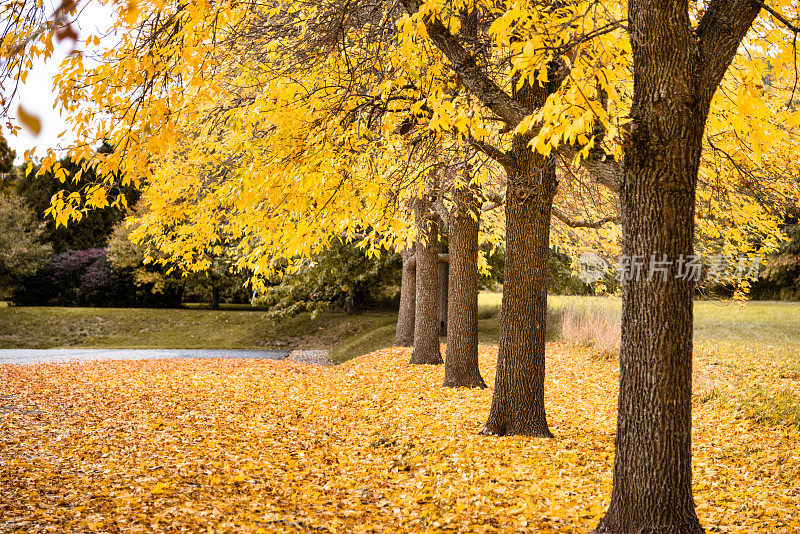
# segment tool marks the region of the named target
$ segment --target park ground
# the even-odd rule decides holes
[[[170,360],[0,367],[0,532],[159,532],[168,531],[265,532],[588,532],[601,516],[610,498],[618,371],[614,352],[565,341],[554,331],[548,344],[546,404],[554,440],[479,436],[490,406],[496,359],[497,295],[482,294],[480,368],[490,388],[484,390],[442,389],[442,366],[408,366],[409,349],[386,348],[328,367],[261,360]],[[698,301],[696,308],[694,411],[694,484],[698,513],[708,532],[800,532],[800,305],[755,302],[742,305]],[[124,310],[73,311],[74,315],[130,325],[125,332],[107,325],[60,344],[141,346],[155,339],[178,346],[180,334],[166,335],[168,318],[195,337],[198,347],[212,336],[217,344],[235,340],[239,347],[270,346],[272,338],[264,338],[258,312],[182,310],[139,311],[146,320],[137,321]],[[297,334],[329,321],[342,330],[291,340],[343,351],[391,341],[392,314],[383,312],[352,318],[342,316],[298,317]],[[68,323],[65,310],[0,309],[0,338],[7,347],[15,333],[10,318],[32,320],[30,343],[37,346]],[[620,304],[612,300],[552,298],[553,313],[586,308],[613,317]],[[228,328],[224,334],[203,331],[214,326]]]

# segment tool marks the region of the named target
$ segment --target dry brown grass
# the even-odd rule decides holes
[[[560,329],[562,338],[565,342],[592,346],[601,353],[618,354],[621,340],[621,325],[618,317],[604,313],[585,309],[565,308],[560,312]]]

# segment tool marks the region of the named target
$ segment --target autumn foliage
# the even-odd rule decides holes
[[[594,357],[589,351],[560,343],[548,345],[547,410],[555,440],[479,436],[490,405],[497,348],[481,346],[481,374],[489,380],[489,390],[442,389],[443,367],[407,365],[410,349],[390,348],[332,368],[259,360],[178,360],[0,367],[0,531],[41,532],[485,532],[586,532],[599,521],[611,490],[618,370],[615,362]],[[800,477],[796,426],[761,426],[719,400],[696,397],[694,403],[694,482],[696,503],[708,532],[796,533]],[[741,380],[779,380],[775,369],[745,366],[734,371]],[[707,382],[718,370],[713,358],[700,358],[696,375]],[[782,381],[797,390],[796,381]]]

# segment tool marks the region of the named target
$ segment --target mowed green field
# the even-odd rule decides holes
[[[0,307],[0,348],[100,347],[105,348],[326,348],[334,351],[335,360],[341,361],[392,344],[396,313],[389,311],[369,311],[361,315],[350,316],[340,313],[321,313],[314,319],[307,313],[276,323],[269,322],[262,310],[237,306],[214,311],[203,309],[134,309],[98,308]],[[718,349],[730,353],[740,352],[800,361],[800,303],[695,301],[695,343],[700,353]],[[560,313],[590,311],[618,321],[621,305],[619,298],[599,297],[551,296],[548,301],[552,317],[558,317]],[[479,318],[480,340],[485,343],[496,343],[499,331],[499,315],[502,293],[482,292],[479,299]],[[558,339],[560,333],[557,321],[553,321],[547,339]]]
[[[275,323],[267,319],[263,311],[247,307],[233,306],[214,311],[205,309],[148,309],[32,307],[0,307],[0,348],[57,348],[61,347],[132,348],[208,348],[279,348],[334,349],[355,337],[388,326],[394,327],[396,313],[382,311],[353,316],[335,313],[321,313],[314,319],[307,313]]]
[[[694,329],[695,341],[698,346],[710,344],[722,344],[745,347],[757,346],[770,352],[788,352],[800,356],[800,302],[751,301],[741,302],[710,300],[697,300],[694,304]],[[621,311],[621,299],[610,297],[578,296],[548,296],[548,308],[555,313],[567,310],[587,310],[611,317],[619,318]],[[485,315],[490,310],[500,311],[502,293],[482,292],[479,298],[479,303]]]

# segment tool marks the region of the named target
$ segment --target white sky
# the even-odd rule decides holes
[[[55,52],[49,61],[34,65],[26,80],[20,87],[10,109],[10,116],[16,121],[17,108],[20,103],[25,110],[38,116],[43,124],[40,133],[36,136],[24,126],[15,137],[5,130],[3,133],[12,149],[18,154],[14,163],[22,163],[25,150],[35,147],[35,156],[42,157],[48,148],[56,148],[75,139],[71,132],[67,132],[60,140],[57,136],[68,127],[55,107],[55,92],[53,88],[53,78],[58,71],[59,65],[72,48],[72,41],[67,41],[55,45]],[[72,26],[80,35],[76,47],[83,50],[85,41],[89,35],[96,34],[102,37],[112,22],[113,12],[109,7],[100,5],[92,0],[87,0],[80,3],[80,12],[77,23]],[[110,35],[102,41],[113,43],[116,39]],[[107,43],[101,42],[101,48]]]

